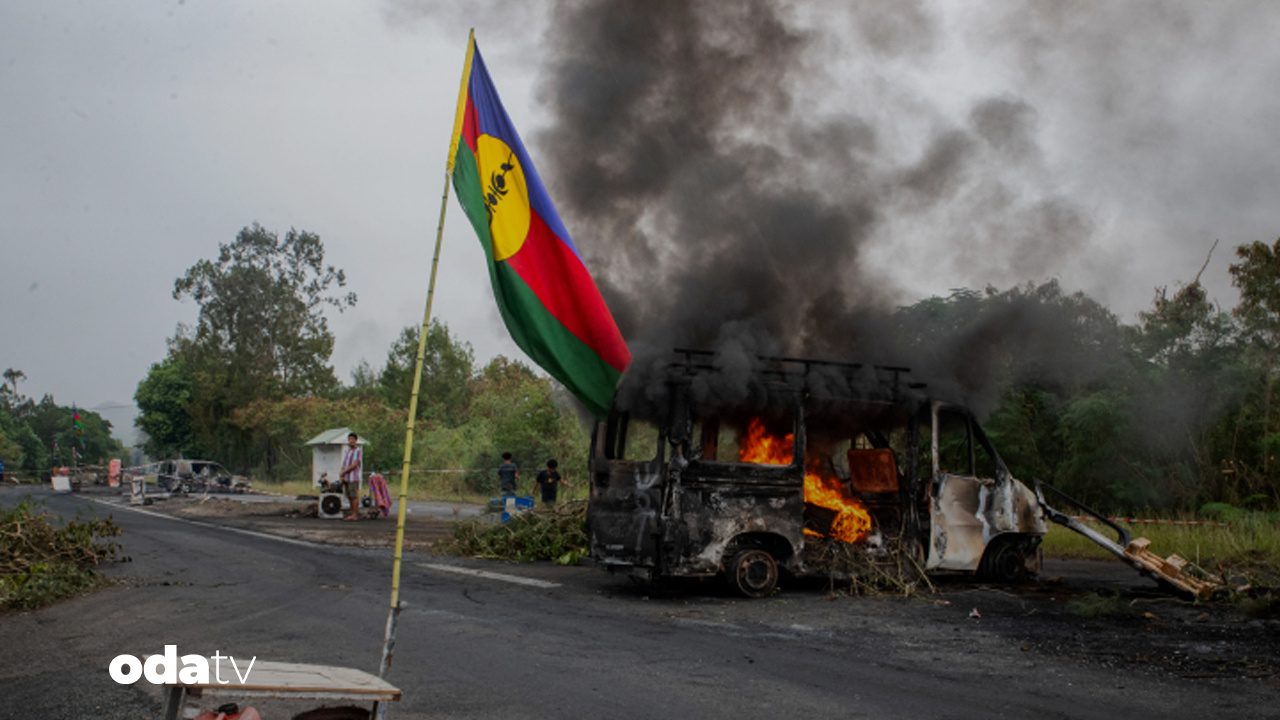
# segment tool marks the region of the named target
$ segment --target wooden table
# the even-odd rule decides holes
[[[164,720],[179,720],[182,708],[188,698],[221,695],[236,698],[291,698],[356,701],[361,704],[371,703],[375,718],[379,703],[400,700],[402,691],[378,677],[355,669],[329,666],[262,661],[256,661],[243,685],[234,674],[229,684],[219,684],[214,677],[208,683],[167,685]]]

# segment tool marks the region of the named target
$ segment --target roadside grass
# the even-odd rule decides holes
[[[129,560],[119,554],[120,546],[111,539],[120,535],[120,528],[109,519],[74,520],[59,524],[53,514],[43,510],[39,503],[23,500],[7,510],[0,510],[0,609],[13,611],[32,610],[87,591],[108,582],[96,568],[103,563]]]
[[[1266,514],[1249,513],[1236,516],[1229,526],[1157,524],[1139,523],[1126,525],[1133,538],[1145,537],[1151,540],[1151,550],[1162,557],[1177,554],[1210,572],[1225,572],[1251,577],[1270,578],[1270,584],[1280,578],[1280,524]],[[1083,536],[1052,522],[1042,545],[1046,558],[1113,559],[1113,555]],[[1092,523],[1093,527],[1115,539],[1112,530],[1098,523]]]

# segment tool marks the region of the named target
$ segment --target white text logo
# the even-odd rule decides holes
[[[210,665],[208,659],[214,660],[214,679],[219,684],[229,684],[232,680],[222,678],[221,660],[228,660],[241,684],[246,684],[256,656],[252,658],[242,673],[233,656],[222,656],[218,650],[208,658],[200,655],[190,654],[178,657],[176,645],[165,645],[164,654],[148,656],[144,662],[132,655],[124,654],[116,656],[109,665],[110,678],[120,684],[133,684],[145,675],[146,679],[153,684],[209,684]]]

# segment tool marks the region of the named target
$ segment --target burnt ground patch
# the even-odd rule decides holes
[[[1184,679],[1235,678],[1259,680],[1280,689],[1280,620],[1250,616],[1238,598],[1199,603],[1170,595],[1121,564],[1102,561],[1046,561],[1046,574],[1033,583],[1008,587],[969,584],[960,578],[941,580],[937,600],[971,608],[971,622],[1016,642],[1022,652],[1036,653],[1130,673],[1136,672]]]

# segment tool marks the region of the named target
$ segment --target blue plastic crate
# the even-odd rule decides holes
[[[507,522],[514,516],[533,508],[534,500],[532,495],[525,496],[506,496],[502,498],[503,502],[503,511],[501,517],[501,522]]]

